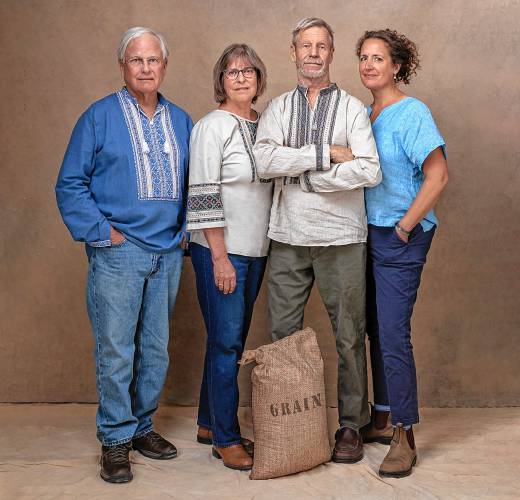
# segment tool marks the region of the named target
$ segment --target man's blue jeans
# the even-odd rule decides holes
[[[265,268],[267,257],[251,257],[229,254],[229,258],[235,268],[237,283],[235,291],[225,296],[214,283],[213,265],[210,250],[200,245],[192,243],[189,248],[195,271],[198,297],[207,332],[207,343],[203,377],[201,388],[199,404],[198,425],[212,430],[214,446],[227,447],[240,443],[240,429],[237,415],[239,396],[237,377],[239,367],[238,363],[243,351],[252,316],[254,303],[259,292]]]
[[[435,232],[435,228],[425,232],[419,223],[413,230],[408,243],[404,243],[396,233],[394,227],[368,226],[367,295],[367,332],[370,342],[370,350],[375,404],[376,408],[390,407],[393,425],[400,423],[406,426],[419,422],[416,373],[411,340],[411,318],[419,287],[422,270]]]
[[[126,239],[122,244],[110,247],[93,248],[89,260],[89,269],[87,289],[87,307],[93,330],[95,346],[96,378],[99,402],[96,421],[98,438],[104,446],[109,446],[124,443],[147,434],[153,427],[151,418],[158,405],[158,400],[163,387],[168,366],[169,319],[174,305],[183,263],[183,251],[179,249],[165,254],[148,252]]]

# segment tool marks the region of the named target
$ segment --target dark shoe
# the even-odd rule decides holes
[[[235,470],[250,470],[253,465],[253,460],[247,452],[242,444],[238,444],[227,447],[212,447],[212,454],[215,458],[222,459],[225,466]]]
[[[375,442],[387,445],[391,443],[393,435],[393,429],[390,412],[379,412],[371,405],[370,409],[371,411],[371,422],[359,430],[364,443],[371,443]],[[385,425],[379,428],[377,427],[376,416],[383,413],[387,414]],[[383,419],[386,416],[382,415]]]
[[[359,461],[363,458],[363,442],[359,433],[347,427],[343,427],[337,431],[335,437],[336,441],[332,456],[332,461],[339,463],[355,463]]]
[[[395,429],[389,451],[382,463],[379,470],[379,475],[383,477],[399,478],[409,476],[412,471],[412,467],[417,463],[417,454],[415,446],[412,448],[409,443],[411,439],[413,443],[413,437],[409,440],[407,434],[408,433],[413,436],[413,430],[405,431],[402,425],[398,424]]]
[[[212,435],[212,431],[205,427],[199,426],[198,429],[196,439],[198,443],[209,445],[213,444]],[[254,456],[254,442],[246,438],[242,437],[241,442],[245,449],[248,454],[252,457]]]
[[[174,445],[155,432],[152,431],[143,436],[132,440],[132,447],[148,458],[164,460],[169,459],[174,459],[177,455],[177,450]]]
[[[102,446],[102,450],[100,463],[101,467],[100,474],[101,478],[106,481],[112,483],[125,483],[129,482],[133,479],[133,475],[131,471],[131,467],[129,459],[129,453],[131,449],[131,445],[129,442],[122,444],[108,447],[106,446]]]

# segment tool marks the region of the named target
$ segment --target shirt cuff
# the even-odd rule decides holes
[[[108,247],[113,245],[110,238],[110,224],[107,219],[105,219],[99,223],[99,240],[90,242],[87,244],[92,247]]]
[[[300,175],[300,185],[301,189],[305,192],[315,192],[315,191],[312,185],[310,177],[310,171],[307,171]]]
[[[109,239],[107,240],[97,241],[93,242],[89,242],[88,245],[92,247],[108,247],[112,245],[111,240]]]
[[[319,144],[315,146],[316,148],[316,171],[323,171],[331,169],[330,158],[330,148],[329,144]]]

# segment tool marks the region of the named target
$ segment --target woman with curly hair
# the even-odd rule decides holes
[[[411,317],[419,286],[421,274],[438,222],[433,209],[448,180],[444,141],[427,106],[418,99],[408,96],[399,88],[399,84],[408,84],[419,67],[418,51],[415,44],[403,35],[389,29],[365,32],[358,42],[357,52],[361,82],[372,92],[373,102],[368,109],[384,178],[378,186],[365,189],[365,195],[368,223],[367,302],[367,332],[369,338],[375,403],[370,424],[362,430],[365,442],[375,441],[390,444],[390,449],[379,469],[379,475],[389,477],[403,477],[410,474],[417,458],[412,425],[419,422],[415,365],[411,341]]]

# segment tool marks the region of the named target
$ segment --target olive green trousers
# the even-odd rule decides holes
[[[370,420],[368,409],[366,353],[365,348],[365,287],[366,243],[359,243],[335,246],[312,247],[289,245],[272,240],[268,264],[268,311],[272,340],[278,340],[303,328],[304,310],[315,280],[319,292],[330,318],[336,341],[336,347],[338,354],[338,401],[339,423],[341,427],[348,427],[357,431]]]

